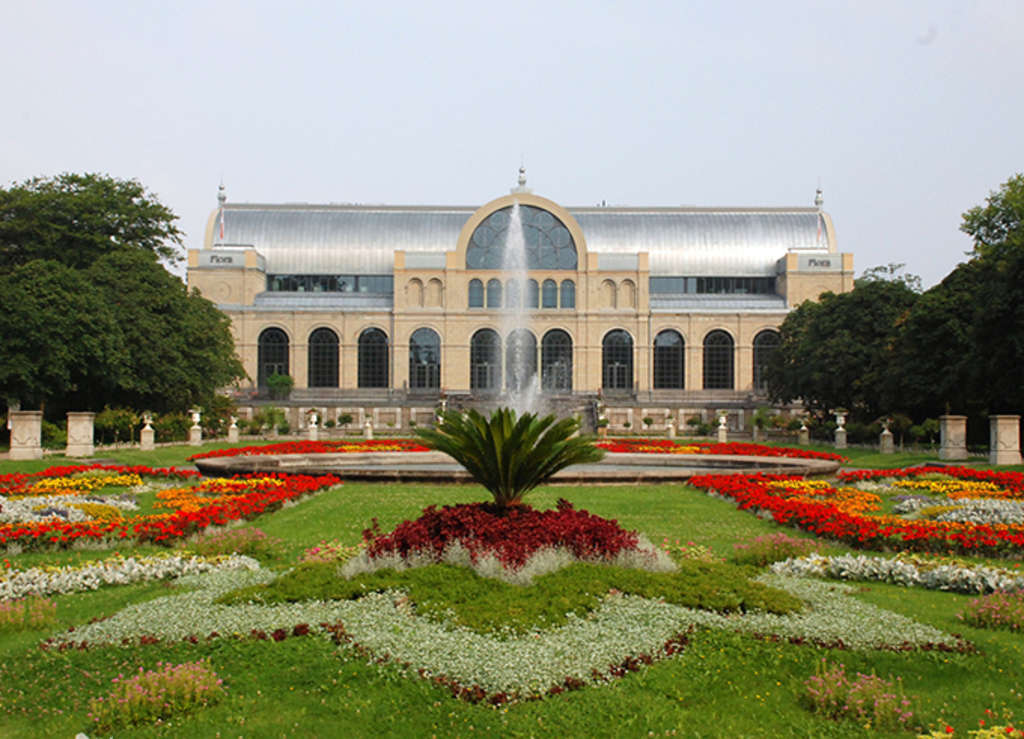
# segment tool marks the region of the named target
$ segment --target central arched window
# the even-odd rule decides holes
[[[470,381],[471,389],[478,392],[496,393],[500,390],[501,374],[501,341],[497,333],[491,329],[481,329],[474,334],[471,340],[470,353]]]
[[[781,342],[780,334],[772,329],[760,331],[755,337],[753,344],[753,389],[764,392],[767,388],[767,380],[765,372],[768,363],[771,357],[777,350]]]
[[[388,388],[388,344],[386,335],[382,330],[375,328],[370,328],[361,333],[358,340],[358,388]]]
[[[548,309],[557,308],[558,298],[558,290],[556,282],[550,278],[543,281],[541,298],[542,304],[542,308]]]
[[[542,339],[541,354],[541,367],[542,389],[548,392],[572,392],[573,358],[573,351],[572,340],[568,333],[559,329],[554,329],[547,332]]]
[[[703,356],[703,389],[734,389],[734,340],[726,331],[716,330],[709,333],[704,339]]]
[[[473,279],[469,281],[468,290],[468,308],[482,308],[484,305],[484,290],[482,281],[478,279]]]
[[[530,385],[536,375],[537,363],[537,344],[536,339],[532,333],[525,329],[519,329],[510,333],[506,341],[506,388],[511,392],[520,392]]]
[[[440,338],[436,332],[428,328],[420,328],[413,332],[410,338],[409,351],[409,387],[413,389],[440,389],[440,371],[441,367],[440,356]]]
[[[329,328],[320,328],[313,331],[309,337],[308,370],[308,387],[339,387],[339,340],[337,334]]]
[[[268,328],[261,333],[258,340],[258,387],[262,388],[266,387],[268,378],[273,374],[284,375],[289,375],[289,339],[283,330],[276,328]]]
[[[631,390],[633,386],[633,339],[625,330],[617,329],[606,334],[602,342],[602,384],[605,389],[612,390]]]
[[[658,333],[654,341],[653,360],[653,389],[684,389],[684,358],[685,344],[681,335],[676,330],[665,330]]]
[[[576,269],[578,260],[576,247],[568,228],[549,211],[531,205],[519,205],[518,210],[526,254],[526,265],[528,269]],[[514,215],[513,207],[509,206],[493,212],[477,226],[469,240],[466,253],[466,268],[471,269],[500,269],[504,264],[504,254],[510,229],[514,235],[517,230],[511,222]]]

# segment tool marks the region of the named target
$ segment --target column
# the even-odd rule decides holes
[[[1020,415],[992,415],[990,419],[990,446],[989,463],[993,465],[1020,465],[1022,461],[1020,450]]]
[[[966,443],[966,427],[967,417],[960,415],[941,415],[939,419],[940,423],[940,440],[939,459],[944,460],[956,461],[968,459],[968,453]]]
[[[67,412],[67,428],[66,457],[89,457],[94,455],[94,423],[95,413],[89,412]]]
[[[10,447],[9,460],[29,460],[42,458],[41,433],[42,411],[15,411],[11,410],[8,415],[11,423],[10,436]]]

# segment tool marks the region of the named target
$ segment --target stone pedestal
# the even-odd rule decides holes
[[[835,432],[835,441],[834,445],[836,449],[844,449],[848,448],[847,441],[847,430],[843,427],[838,427]]]
[[[676,438],[676,428],[675,424],[670,420],[667,424],[666,429],[667,436],[670,440]]]
[[[727,417],[723,414],[719,419],[719,425],[717,429],[717,439],[718,443],[728,443],[728,438]]]
[[[95,413],[89,412],[67,412],[67,440],[65,453],[67,457],[88,457],[93,456],[95,450],[94,445],[94,423]]]
[[[144,451],[150,451],[155,449],[155,433],[153,428],[148,423],[140,432],[140,449]]]
[[[809,430],[806,425],[802,425],[798,432],[798,445],[809,445],[810,441]]]
[[[1023,464],[1020,449],[1020,415],[994,415],[989,417],[990,423],[990,446],[989,463],[993,465],[1018,465]]]
[[[373,440],[373,424],[371,419],[367,419],[364,425],[363,431],[364,433],[364,438],[367,440]]]
[[[967,417],[960,415],[941,415],[939,419],[940,425],[940,440],[939,459],[955,461],[968,459],[968,453],[966,443],[966,427]]]
[[[227,438],[229,443],[239,443],[239,430],[237,424],[237,417],[232,416],[230,425],[227,432]]]
[[[314,416],[314,419],[309,425],[307,429],[307,437],[309,441],[318,441],[319,435],[319,428],[317,425]]]
[[[8,412],[11,426],[9,460],[29,460],[42,458],[41,433],[42,411],[12,411]]]
[[[193,410],[192,415],[193,424],[189,430],[189,445],[196,446],[201,446],[203,436],[200,424],[201,416],[199,411]]]
[[[887,428],[879,435],[880,442],[879,449],[881,454],[895,454],[895,446],[892,432]]]

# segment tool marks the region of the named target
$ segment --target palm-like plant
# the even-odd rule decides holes
[[[487,419],[476,410],[443,412],[436,428],[414,430],[426,446],[448,454],[463,466],[475,480],[490,491],[497,505],[503,507],[518,504],[526,493],[549,479],[558,471],[574,464],[596,462],[604,456],[604,450],[594,446],[592,437],[585,436],[573,437],[580,424],[573,418],[556,419],[554,415],[539,418],[536,414],[526,413],[518,417],[514,410],[500,407]]]

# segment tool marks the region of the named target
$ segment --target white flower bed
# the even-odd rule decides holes
[[[29,595],[45,595],[93,590],[105,585],[122,585],[143,581],[173,578],[213,571],[257,570],[259,562],[249,557],[237,555],[214,557],[167,555],[148,557],[117,557],[75,566],[46,567],[0,572],[0,599],[20,598]]]
[[[961,644],[953,637],[938,630],[849,597],[850,587],[772,575],[761,576],[763,583],[788,590],[809,603],[804,612],[781,616],[764,613],[722,615],[624,595],[609,595],[596,610],[582,618],[571,614],[565,626],[523,634],[483,635],[466,628],[417,616],[401,593],[370,594],[356,601],[315,601],[268,605],[253,603],[229,606],[213,603],[217,597],[236,588],[271,581],[275,574],[263,570],[237,573],[218,572],[181,580],[200,589],[129,606],[109,619],[80,627],[51,639],[50,644],[119,644],[145,636],[173,640],[194,637],[248,635],[253,629],[267,633],[308,623],[311,633],[325,633],[319,623],[341,623],[353,643],[341,650],[351,656],[356,649],[408,666],[410,673],[444,677],[468,688],[478,686],[490,694],[505,693],[521,697],[538,695],[572,677],[586,684],[597,682],[614,666],[643,655],[662,656],[665,643],[692,627],[720,628],[845,646],[856,649],[943,645],[954,649]]]
[[[824,577],[845,580],[886,582],[899,585],[972,594],[982,594],[998,591],[1014,591],[1024,589],[1024,578],[995,568],[981,566],[967,567],[951,565],[940,565],[932,567],[921,567],[904,560],[862,555],[840,555],[828,557],[817,554],[812,554],[806,557],[794,558],[775,563],[770,567],[773,573],[798,577]]]
[[[952,502],[958,508],[938,514],[935,520],[940,521],[965,522],[977,524],[1019,524],[1024,523],[1024,503],[1014,500],[983,498],[964,498]]]
[[[384,569],[402,570],[442,563],[471,569],[481,576],[519,585],[529,585],[535,577],[554,572],[577,562],[587,562],[655,572],[673,572],[678,568],[665,551],[655,547],[642,533],[635,549],[621,551],[613,558],[580,559],[567,547],[549,547],[536,551],[521,567],[514,569],[505,567],[497,557],[489,553],[481,554],[474,563],[469,552],[459,541],[454,541],[447,546],[438,560],[432,553],[411,552],[403,556],[394,552],[372,558],[365,550],[346,562],[339,574],[347,578]]]
[[[0,523],[35,523],[56,520],[71,522],[91,521],[90,517],[73,504],[99,504],[125,510],[135,510],[138,506],[134,501],[113,496],[105,497],[89,494],[82,495],[61,495],[33,496],[0,499]],[[39,508],[62,511],[62,513],[44,513],[34,510]]]

